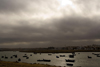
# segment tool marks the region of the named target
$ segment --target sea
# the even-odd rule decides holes
[[[35,64],[33,63],[43,64],[54,65],[52,66],[56,65],[54,66],[69,67],[100,67],[100,52],[82,52],[68,53],[29,53],[25,52],[13,51],[3,51],[1,52],[0,53],[0,60],[7,61],[15,62],[19,62],[20,63],[21,62]],[[65,61],[68,60],[74,60],[74,62],[72,61]],[[72,57],[70,57],[71,54]]]

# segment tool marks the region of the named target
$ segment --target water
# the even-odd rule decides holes
[[[69,55],[72,55],[72,53],[53,53],[55,54],[49,53],[40,53],[42,54],[38,53],[37,54],[31,53],[20,52],[16,51],[17,52],[9,51],[3,51],[5,52],[0,52],[0,59],[4,61],[18,61],[19,57],[21,60],[20,62],[33,63],[46,64],[59,66],[63,66],[70,67],[65,64],[69,63],[74,65],[72,66],[76,66],[77,67],[77,66],[86,67],[100,67],[100,57],[98,57],[95,55],[91,53],[100,54],[100,52],[78,52],[74,53],[77,55],[73,57],[75,58],[69,58]],[[50,62],[39,62],[36,60],[40,60],[38,59],[42,60],[43,59],[47,59],[52,61]],[[74,62],[66,62],[65,59],[71,59],[76,61]],[[14,58],[9,58],[14,55],[17,55],[17,58],[13,57]],[[30,58],[28,59],[27,59],[24,57],[22,57],[26,55],[25,54]],[[8,59],[2,58],[2,56],[4,56],[8,57]],[[65,57],[60,57],[60,55],[65,55]],[[92,57],[93,58],[88,58],[88,56]],[[59,58],[56,58],[57,55]],[[47,55],[50,54],[52,55]]]

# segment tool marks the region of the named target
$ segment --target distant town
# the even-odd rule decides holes
[[[40,48],[0,48],[0,51],[31,51],[35,50],[33,51],[37,50],[35,51],[40,50],[100,50],[100,45],[92,44],[94,45],[81,46],[73,46],[59,47],[54,47]]]

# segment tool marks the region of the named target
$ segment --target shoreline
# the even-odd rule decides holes
[[[35,63],[33,64],[21,62],[16,62],[4,61],[0,61],[0,67],[60,67],[58,66],[53,66],[46,64],[39,64]]]
[[[100,50],[27,50],[25,51],[18,51],[21,52],[28,52],[41,53],[67,53],[80,52],[100,52]]]

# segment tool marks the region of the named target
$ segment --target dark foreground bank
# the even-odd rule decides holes
[[[32,64],[24,63],[12,62],[0,61],[0,67],[56,67],[58,66],[53,66],[42,64]]]

